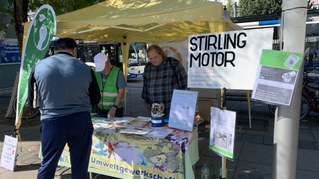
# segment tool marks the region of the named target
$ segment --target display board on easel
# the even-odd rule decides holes
[[[272,49],[272,41],[273,33],[272,29],[255,29],[253,30],[248,30],[234,31],[215,33],[191,35],[188,39],[188,87],[193,88],[200,88],[221,89],[223,88],[235,90],[235,89],[242,90],[252,90],[254,84],[255,76],[260,57],[263,49]],[[256,39],[258,39],[258,44],[256,43]]]
[[[273,33],[272,29],[255,29],[253,30],[244,30],[214,33],[191,35],[188,39],[188,88],[194,88],[217,89],[248,90],[253,90],[254,80],[260,57],[263,49],[272,49],[272,41]],[[222,156],[222,173],[221,177],[225,178],[227,172],[226,165],[226,157],[232,159],[233,157],[236,117],[236,113],[224,110],[213,108],[211,114],[210,148]],[[256,43],[258,38],[258,46]],[[223,105],[224,109],[227,106]]]

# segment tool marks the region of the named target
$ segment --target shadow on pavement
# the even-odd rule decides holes
[[[24,171],[34,170],[38,170],[40,166],[40,163],[35,164],[21,165],[17,165],[15,169],[15,172]]]

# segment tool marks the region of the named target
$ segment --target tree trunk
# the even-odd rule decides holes
[[[23,38],[24,32],[24,28],[23,23],[28,21],[27,20],[28,15],[27,14],[28,10],[28,6],[29,0],[15,0],[13,1],[14,5],[14,10],[13,14],[15,26],[16,35],[17,37],[19,46],[20,54],[22,54]]]

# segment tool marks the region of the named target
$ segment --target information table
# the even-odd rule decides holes
[[[190,179],[195,178],[192,166],[199,160],[198,147],[198,138],[197,127],[194,128],[193,132],[189,132],[165,127],[161,128],[152,128],[149,121],[133,118],[118,118],[112,121],[105,118],[93,117],[92,121],[94,125],[94,130],[91,154],[89,165],[89,172],[120,178],[135,178],[174,179],[183,178]],[[70,167],[70,158],[67,145],[61,156],[59,165]],[[168,133],[166,137],[160,137],[164,132]],[[153,137],[158,134],[159,137]]]

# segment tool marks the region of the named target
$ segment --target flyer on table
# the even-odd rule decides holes
[[[252,95],[252,99],[260,100],[269,103],[290,106],[292,99],[299,72],[300,67],[302,63],[302,53],[297,53],[284,51],[268,50],[263,50],[259,66],[257,72],[255,83]]]
[[[212,107],[211,110],[210,131],[209,148],[218,154],[222,156],[224,156],[228,158],[233,159],[234,153],[234,148],[236,120],[236,112],[225,110],[221,110],[218,108]]]
[[[194,91],[182,90],[174,90],[172,99],[171,103],[171,107],[169,117],[169,122],[168,126],[170,127],[188,131],[192,131],[193,130],[194,118],[196,110],[196,104],[197,100],[198,92]]]

